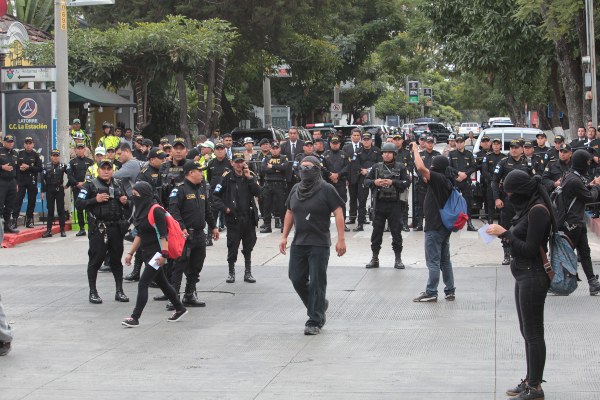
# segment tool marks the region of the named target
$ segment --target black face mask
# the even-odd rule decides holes
[[[301,180],[307,183],[308,184],[310,184],[316,181],[320,177],[320,173],[321,173],[319,169],[311,169],[307,170],[301,170],[300,173]]]

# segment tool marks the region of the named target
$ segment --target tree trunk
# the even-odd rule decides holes
[[[510,116],[512,121],[514,122],[516,126],[523,126],[524,123],[521,111],[516,99],[515,98],[511,91],[510,93],[505,93],[504,96],[505,101],[508,107]]]
[[[216,74],[216,80],[214,92],[214,110],[211,116],[210,121],[210,129],[213,130],[219,127],[222,110],[221,100],[224,87],[224,83],[226,67],[226,59],[222,59],[217,62],[215,66]]]
[[[214,129],[210,124],[211,119],[214,108],[215,79],[215,60],[211,59],[208,66],[208,75],[206,105],[206,122],[210,131],[209,134],[212,134],[212,129]]]
[[[577,30],[579,56],[587,55],[587,43],[586,22],[585,11],[583,7],[577,13],[575,17],[575,27]],[[591,101],[585,99],[585,90],[583,80],[582,81],[582,93],[581,97],[583,116],[583,121],[591,120]],[[578,64],[580,76],[583,76],[583,69],[579,66],[582,64]],[[574,136],[578,126],[571,130],[571,131]],[[578,62],[580,59],[578,57]]]
[[[203,72],[199,72],[197,75],[197,84],[198,106],[198,114],[197,119],[198,135],[207,135],[211,133],[206,131],[207,124],[206,123],[206,113],[205,90],[205,76]]]
[[[135,93],[136,109],[136,122],[135,129],[136,133],[140,132],[144,126],[144,116],[145,112],[143,92],[143,87],[141,78],[137,75],[133,83]]]
[[[577,58],[573,57],[573,47],[563,36],[555,41],[555,45],[557,56],[557,60],[560,68],[562,84],[568,111],[569,130],[571,139],[573,139],[578,127],[584,126],[583,100],[583,85],[580,64]]]
[[[222,118],[223,127],[226,131],[230,131],[234,128],[239,126],[239,120],[236,116],[233,109],[231,104],[228,100],[226,95],[224,91],[223,92],[221,102],[223,113],[223,120]]]
[[[179,120],[180,132],[186,141],[189,149],[192,145],[192,141],[190,136],[190,132],[188,123],[187,106],[187,97],[185,77],[182,72],[177,72],[175,76],[176,80],[177,89],[179,97],[180,107]]]

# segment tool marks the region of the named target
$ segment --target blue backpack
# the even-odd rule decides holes
[[[440,216],[443,224],[446,229],[452,232],[456,232],[464,227],[468,220],[467,205],[466,201],[460,192],[454,186],[443,208],[440,209]]]

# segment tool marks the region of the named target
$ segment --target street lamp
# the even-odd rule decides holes
[[[585,0],[586,10],[586,24],[587,44],[587,48],[589,60],[589,70],[591,74],[591,91],[592,95],[591,102],[591,112],[592,122],[594,127],[598,127],[598,118],[597,114],[598,100],[596,73],[595,37],[594,28],[594,23],[593,0]],[[578,127],[574,127],[571,131],[572,131]],[[582,124],[585,121],[581,121]]]

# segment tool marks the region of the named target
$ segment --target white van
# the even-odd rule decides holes
[[[493,117],[488,120],[488,126],[491,127],[510,127],[514,126],[513,122],[511,121],[510,117]]]
[[[535,139],[537,134],[544,133],[541,129],[533,128],[511,127],[507,127],[505,128],[489,128],[483,131],[478,137],[473,150],[474,153],[480,150],[479,149],[482,136],[488,136],[491,141],[496,138],[500,138],[502,141],[502,153],[508,154],[510,147],[510,141],[517,139],[522,138],[528,141]],[[549,137],[546,145],[548,148],[548,142],[552,143]]]

